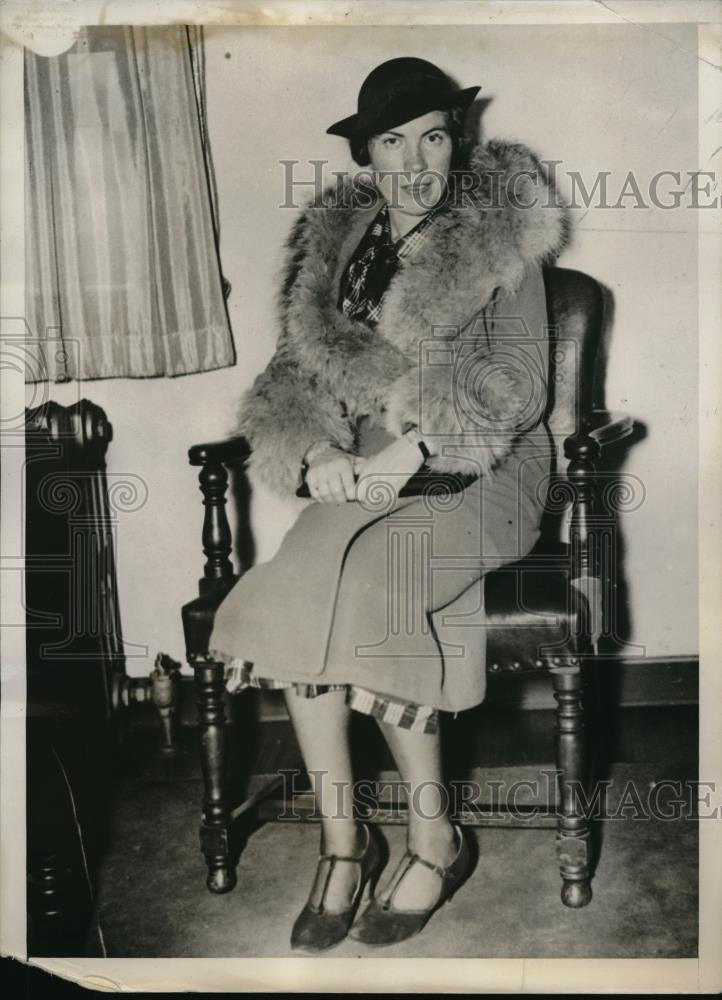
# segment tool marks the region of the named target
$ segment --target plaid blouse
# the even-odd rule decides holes
[[[404,260],[414,255],[425,242],[431,225],[440,209],[433,209],[412,229],[398,240],[394,242],[392,235],[388,207],[384,206],[373,220],[347,267],[342,280],[338,307],[348,317],[358,319],[372,326],[377,324],[381,315],[383,300],[391,280]]]

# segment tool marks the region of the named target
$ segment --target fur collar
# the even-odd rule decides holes
[[[385,297],[382,317],[376,331],[411,362],[418,357],[418,343],[429,337],[434,326],[460,331],[487,306],[497,292],[515,293],[521,283],[526,265],[551,261],[563,247],[568,227],[564,209],[556,203],[539,164],[530,151],[522,145],[495,141],[474,148],[467,168],[474,173],[474,194],[444,209],[433,223],[433,236],[394,276]],[[293,230],[288,246],[290,252],[280,301],[282,324],[291,334],[303,332],[305,340],[314,327],[326,342],[331,331],[342,336],[367,337],[369,327],[341,316],[336,307],[344,268],[381,204],[381,198],[353,178],[340,187],[328,189],[320,199],[304,211]]]
[[[407,422],[418,422],[421,346],[432,335],[455,339],[504,294],[514,294],[523,282],[526,268],[552,260],[562,248],[567,230],[564,210],[556,205],[537,161],[524,146],[495,142],[476,148],[469,159],[475,197],[447,205],[435,220],[423,246],[398,269],[387,290],[381,321],[376,329],[344,316],[337,307],[341,278],[350,258],[382,202],[378,193],[352,179],[329,191],[300,214],[289,237],[279,300],[281,328],[274,356],[243,397],[237,431],[247,436],[253,447],[252,464],[273,490],[286,495],[295,491],[303,455],[313,441],[330,437],[348,451],[354,447],[354,417],[369,415],[397,437]],[[490,372],[480,380],[478,408],[491,417],[498,432],[482,434],[473,462],[447,454],[435,457],[433,467],[441,471],[485,472],[510,451],[517,429],[516,418],[529,391],[490,360]],[[458,425],[444,373],[425,370],[424,397],[436,436],[450,442]]]

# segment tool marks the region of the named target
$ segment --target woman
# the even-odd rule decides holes
[[[239,429],[252,442],[252,469],[277,493],[292,497],[304,478],[312,499],[283,540],[276,557],[246,573],[220,608],[210,646],[231,666],[229,687],[282,686],[322,819],[322,851],[309,899],[292,930],[292,946],[316,952],[335,945],[349,933],[368,944],[392,943],[416,934],[469,874],[472,866],[469,844],[445,810],[438,713],[474,707],[484,696],[483,628],[472,614],[484,573],[527,554],[538,536],[551,449],[543,418],[546,401],[546,305],[540,265],[563,245],[563,220],[531,155],[523,147],[499,143],[468,150],[461,123],[479,88],[458,89],[433,63],[402,57],[376,67],[360,88],[357,113],[327,129],[349,140],[354,160],[368,171],[339,185],[303,211],[291,235],[280,300],[281,330],[275,354],[243,399]],[[354,818],[348,723],[353,708],[376,716],[410,795],[408,852],[352,928],[365,886],[375,883],[383,863],[377,834]],[[400,495],[402,486],[423,466],[459,477],[465,488],[443,499]],[[441,608],[467,627],[444,635]]]

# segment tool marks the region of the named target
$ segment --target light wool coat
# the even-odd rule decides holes
[[[342,273],[381,203],[350,181],[303,211],[291,234],[280,296],[280,332],[276,353],[242,400],[238,429],[251,440],[253,471],[280,495],[294,496],[304,453],[313,441],[329,437],[348,450],[370,455],[415,422],[440,450],[429,464],[440,471],[470,473],[478,477],[453,504],[430,504],[423,498],[398,498],[392,509],[370,510],[358,503],[306,505],[272,560],[246,571],[219,609],[209,647],[221,656],[251,661],[258,676],[290,681],[355,684],[388,697],[455,711],[476,705],[485,694],[485,643],[482,578],[487,571],[526,555],[538,536],[550,450],[543,420],[547,378],[546,305],[541,265],[552,260],[563,244],[566,226],[563,210],[555,206],[533,156],[522,146],[494,142],[475,150],[470,162],[477,176],[476,199],[449,206],[435,219],[424,245],[391,279],[378,328],[344,317],[337,308]],[[357,435],[358,425],[376,430]],[[413,614],[396,614],[413,604]]]

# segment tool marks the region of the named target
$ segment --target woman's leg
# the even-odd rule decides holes
[[[379,723],[387,743],[394,757],[402,779],[407,785],[409,811],[408,844],[410,850],[426,860],[444,868],[454,860],[458,849],[453,828],[447,813],[448,801],[442,775],[440,735],[413,731],[389,724]],[[400,909],[423,909],[434,904],[438,898],[441,884],[439,876],[424,865],[413,866],[399,886],[394,897],[394,907]]]
[[[291,688],[285,691],[286,702],[307,770],[311,776],[318,811],[322,816],[323,853],[351,857],[358,856],[363,847],[363,838],[353,816],[353,777],[349,740],[349,711],[344,690],[334,690],[309,698],[299,695]],[[358,881],[358,865],[338,863],[326,891],[325,906],[329,911],[343,910],[347,907]],[[325,872],[321,872],[311,893],[310,902],[319,902],[314,897],[319,894],[323,886]]]

